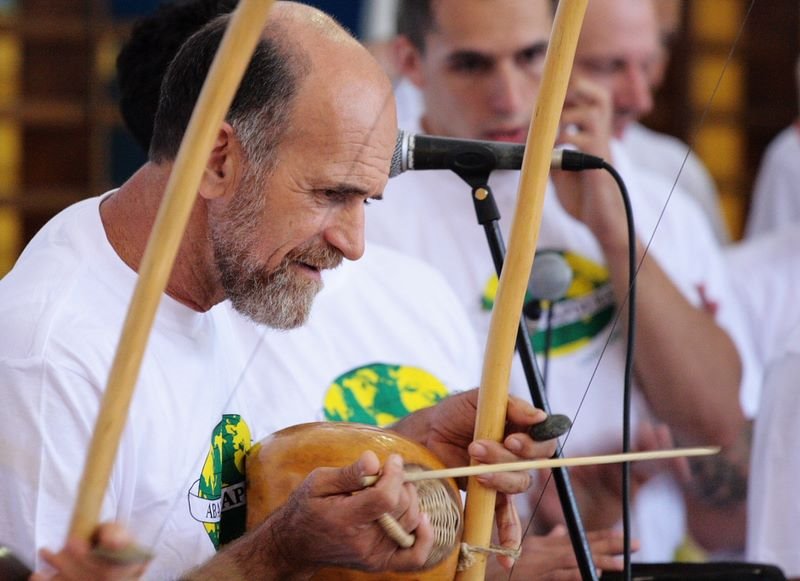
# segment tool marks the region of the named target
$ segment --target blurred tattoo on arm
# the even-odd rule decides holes
[[[750,453],[752,442],[753,422],[749,420],[732,446],[725,448],[717,455],[689,459],[692,480],[689,486],[693,495],[701,502],[715,508],[730,508],[745,502],[747,497]]]

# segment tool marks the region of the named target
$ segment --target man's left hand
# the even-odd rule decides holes
[[[475,419],[477,414],[478,390],[472,390],[448,398],[436,405],[408,416],[393,427],[396,431],[426,446],[447,466],[455,467],[469,465],[470,460],[486,464],[550,458],[556,450],[556,440],[535,442],[528,433],[529,427],[548,418],[545,412],[518,398],[510,397],[508,402],[505,431],[505,438],[500,442],[488,440],[473,440]],[[524,492],[531,485],[531,477],[528,471],[484,475],[477,477],[482,484],[501,493],[497,498],[496,511],[496,522],[499,542],[503,547],[518,548],[522,537],[521,523],[515,507],[508,495]],[[504,567],[509,567],[513,561],[506,556],[498,559]],[[464,479],[459,484],[463,488],[466,483]]]
[[[42,559],[54,570],[45,572],[41,571],[31,576],[30,581],[64,581],[68,580],[81,581],[92,580],[125,581],[142,578],[149,560],[122,561],[110,559],[102,555],[124,554],[135,547],[134,540],[123,527],[115,523],[100,524],[95,534],[96,541],[93,546],[90,542],[80,539],[69,539],[64,547],[57,554],[47,549],[41,549]]]

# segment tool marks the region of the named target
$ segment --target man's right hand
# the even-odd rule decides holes
[[[423,566],[433,546],[433,529],[426,516],[420,513],[416,487],[403,482],[403,460],[397,455],[391,455],[382,468],[376,455],[366,451],[355,464],[342,468],[321,468],[314,470],[281,508],[264,523],[271,529],[271,537],[285,563],[298,565],[312,563],[318,566],[333,565],[363,570],[404,570],[417,569]],[[412,547],[404,550],[386,535],[378,520],[385,513],[394,517],[406,532],[415,533],[416,541]],[[380,473],[381,477],[373,487],[362,488],[361,478]]]
[[[404,482],[402,458],[391,454],[382,468],[376,454],[365,451],[357,462],[342,468],[318,468],[312,471],[281,507],[274,512],[259,526],[228,546],[207,563],[187,574],[183,579],[234,579],[253,578],[306,579],[320,568],[332,566],[371,571],[391,570],[398,571],[421,569],[433,548],[434,532],[427,516],[420,512],[416,488],[413,484]],[[384,513],[392,516],[406,532],[415,534],[415,543],[409,548],[402,548],[385,533],[378,520]],[[372,486],[364,489],[361,478],[380,473],[380,479]]]
[[[574,551],[565,526],[557,525],[546,536],[527,536],[524,540],[520,557],[517,561],[510,576],[508,572],[490,564],[487,574],[488,579],[511,580],[535,579],[545,581],[581,581],[582,577],[580,573]],[[608,529],[586,533],[595,565],[599,571],[621,571],[623,564],[620,557],[624,547],[622,532]],[[638,549],[638,543],[633,543],[633,550]]]

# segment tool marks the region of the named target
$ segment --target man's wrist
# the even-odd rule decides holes
[[[262,558],[269,564],[277,579],[298,580],[308,579],[317,569],[307,552],[298,549],[286,535],[282,534],[280,524],[288,520],[286,513],[290,509],[288,505],[284,505],[263,522],[257,529],[257,534],[262,551]],[[301,554],[300,558],[293,558],[299,553]]]
[[[317,568],[309,566],[309,560],[296,561],[291,558],[291,554],[285,550],[286,543],[274,525],[282,518],[280,508],[276,513],[254,530],[249,532],[226,547],[206,563],[181,577],[181,581],[198,581],[207,579],[234,580],[257,578],[261,579],[302,581],[310,578]]]

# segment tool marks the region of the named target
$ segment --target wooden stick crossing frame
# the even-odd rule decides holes
[[[137,283],[124,325],[96,422],[81,480],[69,530],[69,535],[89,540],[97,524],[101,508],[152,325],[176,257],[197,193],[204,169],[218,131],[226,115],[263,30],[273,0],[242,0],[234,11],[200,94],[176,158],[156,220],[144,253]]]
[[[517,205],[513,219],[507,254],[500,279],[488,337],[480,389],[474,438],[479,439],[502,440],[507,406],[509,377],[524,296],[538,238],[552,150],[555,143],[561,110],[565,99],[579,34],[588,0],[561,0],[556,11],[551,38],[546,55],[541,87],[528,135],[519,187]],[[491,539],[496,493],[470,477],[467,490],[463,542],[471,546],[488,547]],[[456,576],[461,581],[482,580],[485,575],[487,555],[474,552],[472,563]]]
[[[426,480],[454,478],[496,473],[540,469],[608,464],[637,461],[654,460],[713,455],[719,453],[720,447],[695,447],[673,449],[575,457],[536,460],[491,464],[484,464],[434,470],[404,472],[404,482],[414,482]],[[361,482],[365,486],[370,486],[379,480],[379,476],[363,477]]]

